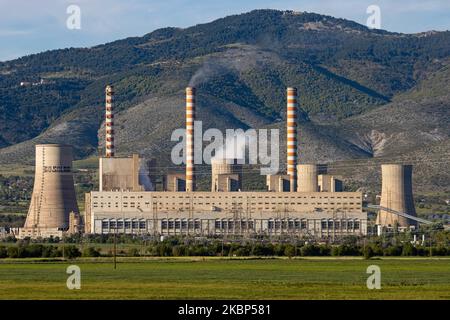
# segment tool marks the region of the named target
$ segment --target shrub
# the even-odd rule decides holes
[[[99,250],[93,247],[88,247],[83,250],[82,256],[85,257],[99,257],[101,255]]]
[[[47,257],[58,257],[62,256],[62,251],[58,249],[58,248],[54,246],[50,246],[46,245],[47,246],[43,246],[42,253],[42,257],[46,258]]]
[[[23,247],[25,257],[42,257],[43,255],[43,245],[33,244],[31,244],[31,245]]]
[[[253,244],[251,251],[251,255],[256,256],[260,256],[267,255],[266,252],[267,252],[266,247],[261,244],[255,244],[254,246]]]
[[[344,245],[339,246],[339,255],[342,256],[356,256],[360,255],[360,251],[358,247],[357,246],[352,244],[347,244],[349,245],[344,244]]]
[[[331,255],[334,256],[339,256],[339,247],[337,246],[333,246],[331,250]]]
[[[447,249],[443,246],[439,246],[437,247],[433,247],[431,248],[431,252],[432,256],[443,256],[447,255]]]
[[[69,245],[64,248],[65,257],[69,259],[73,259],[81,256],[81,253],[78,248],[74,245]]]
[[[186,253],[186,247],[183,245],[175,245],[172,249],[172,255],[177,257],[178,256],[184,256]]]
[[[194,248],[193,252],[195,256],[208,256],[209,254],[208,248],[203,245],[195,245]]]
[[[383,249],[381,245],[382,244],[371,244],[373,245],[368,245],[372,248],[373,252],[373,256],[383,256]]]
[[[0,258],[4,258],[8,257],[8,252],[6,248],[7,247],[1,246],[0,247]]]
[[[240,247],[234,251],[234,254],[237,256],[248,256],[250,255],[250,251],[249,248],[243,246],[241,247]]]
[[[403,245],[402,251],[401,255],[404,256],[415,256],[417,251],[415,247],[410,243],[407,243]]]
[[[290,258],[296,255],[296,251],[294,246],[292,245],[287,245],[285,246],[284,255]]]
[[[8,257],[11,258],[18,258],[19,256],[19,252],[18,247],[12,246],[10,247],[8,247],[7,252]]]
[[[319,248],[319,255],[322,256],[330,256],[331,254],[331,250],[332,250],[330,246],[328,245],[320,245]]]
[[[301,247],[300,251],[302,256],[316,256],[320,255],[320,251],[318,247],[314,245],[309,244]]]
[[[156,245],[156,251],[158,256],[171,256],[172,254],[172,246],[168,243],[160,243]]]
[[[393,245],[388,247],[383,250],[383,254],[386,256],[400,256],[403,248],[400,246]]]
[[[284,255],[285,247],[283,244],[275,244],[273,248],[273,251],[274,255],[281,256],[283,256]]]
[[[363,254],[365,259],[369,259],[374,256],[374,251],[371,246],[366,246],[364,250],[363,248]]]
[[[140,256],[139,250],[137,248],[133,247],[134,248],[129,249],[128,254],[131,256],[136,257]]]

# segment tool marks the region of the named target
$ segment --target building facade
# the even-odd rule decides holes
[[[342,192],[336,193],[320,192],[305,193],[295,192],[291,193],[283,192],[91,192],[86,203],[86,232],[98,234],[116,233],[172,235],[197,235],[208,236],[233,234],[238,235],[254,234],[265,235],[279,235],[284,234],[307,235],[321,238],[339,235],[365,235],[367,230],[367,215],[362,210],[362,194],[357,192]]]

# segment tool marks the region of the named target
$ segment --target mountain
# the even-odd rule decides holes
[[[111,83],[115,86],[116,96],[117,151],[119,155],[134,152],[157,159],[161,167],[166,167],[171,148],[175,143],[170,141],[172,129],[184,127],[183,90],[188,85],[195,85],[198,90],[199,119],[204,121],[204,128],[285,128],[285,87],[296,86],[299,90],[301,113],[299,124],[300,160],[305,161],[328,162],[361,159],[389,161],[407,154],[412,155],[432,144],[428,158],[441,158],[447,151],[449,135],[450,32],[429,32],[417,34],[403,34],[371,29],[351,21],[312,13],[269,10],[257,10],[184,29],[174,28],[159,29],[142,37],[129,38],[90,48],[73,48],[50,51],[0,63],[0,163],[29,163],[33,161],[33,145],[44,142],[62,142],[74,145],[77,159],[96,155],[98,145],[103,146],[104,86]],[[437,186],[429,174],[416,183],[425,189]]]

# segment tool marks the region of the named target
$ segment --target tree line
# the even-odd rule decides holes
[[[442,245],[438,245],[429,247],[408,243],[384,245],[380,243],[372,243],[367,245],[355,244],[342,244],[338,245],[318,244],[264,243],[224,243],[217,241],[206,243],[193,243],[187,244],[172,240],[159,242],[154,241],[142,246],[131,246],[125,249],[120,249],[115,253],[119,256],[131,257],[142,256],[169,257],[196,256],[203,256],[246,257],[251,256],[272,257],[280,257],[339,256],[361,256],[368,258],[379,256],[450,256],[450,247]],[[0,258],[55,258],[64,257],[70,259],[81,257],[109,257],[113,255],[113,247],[106,249],[97,248],[93,245],[87,245],[83,246],[75,244],[60,245],[28,243],[18,243],[8,246],[0,246]]]

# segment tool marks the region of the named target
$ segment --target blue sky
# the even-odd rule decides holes
[[[381,10],[381,28],[391,31],[411,33],[433,30],[450,30],[450,0],[302,0],[194,0],[190,1],[182,0],[69,0],[0,0],[0,61],[10,60],[24,55],[52,49],[71,47],[87,47],[131,36],[140,36],[159,28],[168,26],[183,27],[209,22],[224,16],[245,12],[255,9],[273,9],[315,12],[348,19],[365,24],[368,17],[366,10],[369,5],[378,5]],[[66,12],[67,7],[72,4],[78,5],[81,10],[81,30],[71,30],[66,27],[66,21],[69,16]]]

